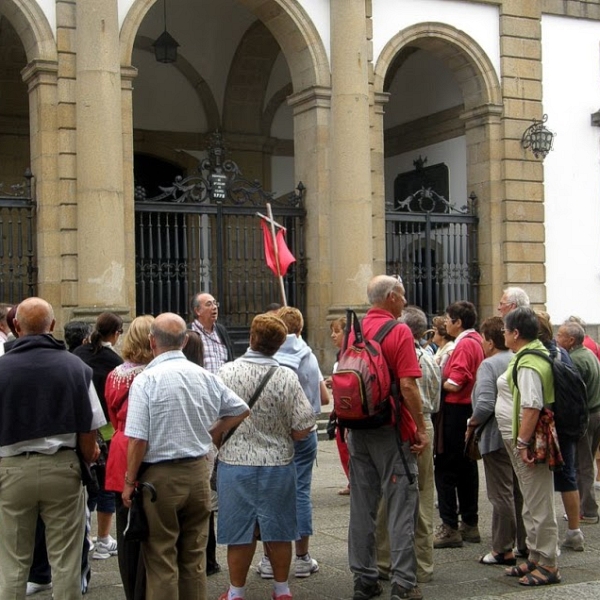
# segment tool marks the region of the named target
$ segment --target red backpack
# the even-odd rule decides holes
[[[391,414],[390,397],[392,393],[392,383],[389,367],[383,355],[381,344],[388,333],[399,323],[394,318],[386,322],[371,340],[364,340],[359,321],[354,311],[348,310],[346,332],[336,372],[332,376],[332,387],[334,407],[338,422],[341,426],[350,429],[366,429],[375,428],[391,422]],[[351,329],[354,333],[353,344],[348,347],[348,339]]]

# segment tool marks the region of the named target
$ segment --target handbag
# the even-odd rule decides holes
[[[478,447],[478,442],[480,437],[477,433],[479,429],[472,427],[467,429],[464,452],[465,457],[469,458],[471,460],[476,461],[481,459],[482,457]]]
[[[490,420],[494,417],[493,411],[482,424],[475,427],[467,428],[464,451],[464,456],[474,461],[480,460],[482,457],[478,447],[478,443],[481,438],[481,433]]]
[[[143,507],[143,488],[149,489],[151,502],[156,502],[157,498],[156,490],[153,485],[147,482],[139,482],[134,489],[131,498],[131,506],[128,512],[126,526],[123,533],[124,541],[133,542],[143,542],[148,538],[149,532],[148,520]]]

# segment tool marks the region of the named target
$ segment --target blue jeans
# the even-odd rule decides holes
[[[317,431],[315,430],[304,439],[294,443],[294,462],[296,470],[296,486],[297,484],[296,501],[297,525],[299,538],[312,535],[313,531],[312,524],[312,506],[311,495],[312,473],[313,466],[317,455]]]

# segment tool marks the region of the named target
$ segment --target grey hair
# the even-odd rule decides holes
[[[413,337],[417,340],[421,339],[427,329],[427,319],[425,313],[419,308],[415,306],[408,306],[404,308],[400,321],[406,324],[412,332]]]
[[[586,324],[584,320],[580,317],[574,315],[570,315],[567,320],[566,318],[565,324],[568,322],[573,322],[579,324],[584,330],[585,331]]]
[[[585,337],[585,332],[582,326],[578,323],[569,319],[561,326],[564,327],[568,335],[574,339],[575,345],[579,346],[582,345]]]
[[[525,291],[521,288],[517,287],[509,287],[504,290],[504,294],[506,295],[507,302],[515,304],[515,307],[526,307],[530,306],[530,301],[529,297]]]
[[[377,305],[382,304],[393,289],[399,285],[404,287],[401,278],[397,276],[380,275],[373,278],[369,283],[367,290],[367,295],[370,305]]]

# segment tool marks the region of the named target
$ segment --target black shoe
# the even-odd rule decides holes
[[[422,600],[423,596],[421,591],[418,586],[411,588],[402,588],[398,583],[393,583],[391,589],[391,593],[390,600]]]
[[[354,585],[354,589],[353,600],[368,600],[371,598],[382,595],[383,589],[379,581],[366,581],[362,579],[358,579]]]
[[[217,563],[212,563],[214,564],[207,565],[207,567],[206,572],[207,576],[211,576],[220,572],[221,572],[221,566]]]

